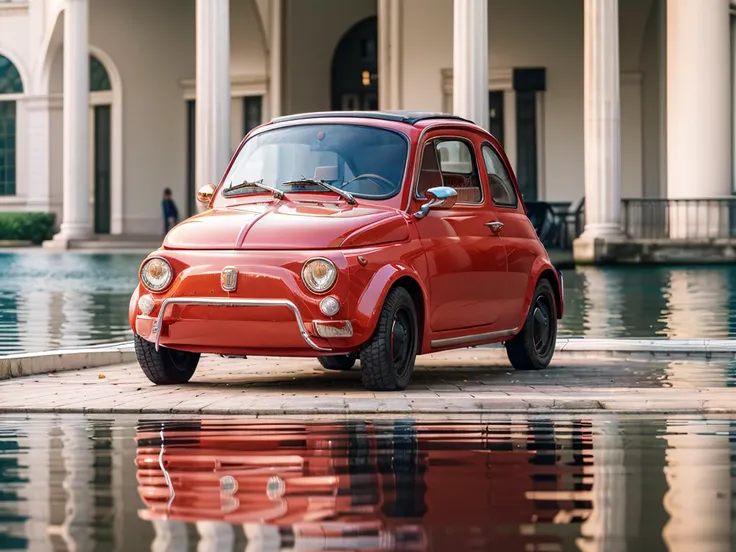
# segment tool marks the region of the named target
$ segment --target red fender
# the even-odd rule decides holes
[[[375,329],[382,308],[388,293],[391,288],[400,278],[407,277],[411,278],[421,292],[423,304],[422,309],[426,310],[428,303],[428,296],[425,288],[417,273],[412,268],[399,264],[388,264],[380,268],[373,276],[361,295],[358,301],[355,316],[357,324],[366,335],[371,335]],[[426,336],[427,328],[426,315],[421,333]]]
[[[521,328],[523,325],[529,310],[539,278],[546,271],[552,281],[553,288],[555,289],[557,306],[557,318],[561,320],[564,310],[564,303],[563,288],[561,278],[558,272],[549,261],[541,257],[537,257],[532,266],[528,286],[525,297],[524,306],[518,323],[516,327]]]

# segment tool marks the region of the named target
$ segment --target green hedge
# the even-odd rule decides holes
[[[0,241],[5,240],[16,240],[31,241],[36,244],[40,244],[42,241],[51,239],[53,236],[53,230],[55,219],[54,213],[30,212],[0,212]]]

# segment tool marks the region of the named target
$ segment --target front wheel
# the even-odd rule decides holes
[[[360,355],[362,381],[365,389],[377,391],[405,390],[412,375],[418,347],[418,329],[416,309],[413,300],[405,288],[397,287],[389,292],[381,312],[373,335],[362,348]]]
[[[157,352],[154,344],[134,334],[134,346],[137,359],[142,370],[151,382],[160,385],[180,384],[187,383],[193,375],[200,359],[200,353],[194,353],[166,348],[161,345]]]
[[[350,354],[348,355],[342,355],[322,357],[318,359],[323,368],[328,370],[343,371],[348,371],[352,369],[356,361],[356,354]]]
[[[548,280],[543,279],[538,282],[528,313],[521,331],[512,339],[506,343],[507,355],[512,366],[517,370],[540,370],[546,368],[550,363],[555,350],[557,331],[557,314],[554,290]]]

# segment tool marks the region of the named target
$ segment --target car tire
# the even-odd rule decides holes
[[[362,381],[365,388],[374,391],[390,391],[406,389],[413,371],[418,347],[418,329],[416,308],[408,291],[402,287],[396,287],[389,292],[382,308],[374,333],[361,349],[360,357]]]
[[[533,298],[522,329],[515,337],[505,343],[508,358],[512,366],[517,370],[523,371],[544,369],[549,365],[554,354],[557,334],[557,309],[554,291],[549,281],[542,278],[537,284]]]
[[[350,354],[348,355],[344,355],[320,357],[318,360],[324,369],[337,371],[349,371],[354,367],[356,360],[356,354]]]
[[[187,383],[196,371],[201,354],[176,350],[161,346],[157,352],[154,344],[134,334],[134,346],[137,360],[142,370],[150,381],[158,385],[166,385]]]

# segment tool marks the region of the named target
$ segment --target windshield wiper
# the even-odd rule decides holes
[[[273,187],[266,185],[262,184],[263,180],[261,180],[250,182],[251,181],[246,181],[236,185],[231,186],[223,191],[223,195],[228,195],[229,192],[240,189],[249,188],[259,188],[270,191],[276,198],[280,199],[284,199],[285,195],[283,191]]]
[[[281,186],[290,186],[303,183],[308,184],[313,184],[321,186],[335,193],[345,199],[348,204],[353,205],[357,205],[357,202],[354,197],[350,193],[335,187],[320,180],[303,177],[301,179],[297,180],[283,182]]]

